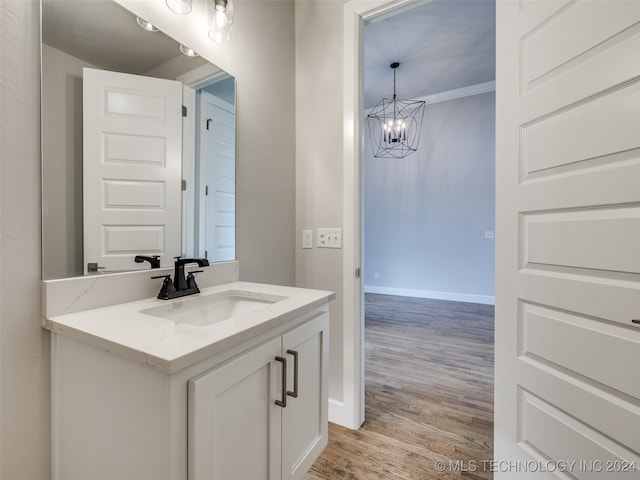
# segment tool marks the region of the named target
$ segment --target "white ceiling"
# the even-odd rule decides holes
[[[372,108],[384,97],[391,98],[393,94],[393,74],[389,64],[397,61],[401,64],[396,73],[396,91],[399,98],[411,99],[495,80],[495,0],[435,0],[385,18],[373,21],[365,26],[364,85],[365,107]]]
[[[190,70],[206,62],[200,58],[190,58],[182,55],[177,42],[161,32],[147,32],[137,25],[135,16],[118,4],[110,0],[42,0],[42,34],[44,43],[90,63],[97,67],[108,70],[137,74],[143,74],[172,59],[184,63],[184,70]]]

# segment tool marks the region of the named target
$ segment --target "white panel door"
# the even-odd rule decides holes
[[[204,207],[201,219],[204,236],[204,251],[200,253],[211,261],[235,261],[235,107],[206,92],[201,92],[200,101],[201,122],[200,147],[201,203]]]
[[[85,68],[83,72],[83,205],[85,274],[89,262],[97,263],[106,271],[128,270],[149,268],[149,264],[136,264],[133,260],[136,255],[159,255],[163,266],[172,265],[172,257],[181,255],[181,165],[182,119],[181,115],[182,87],[180,82]]]
[[[640,1],[529,1],[497,1],[497,98],[496,333],[495,478],[519,478],[640,479],[640,325],[633,321],[640,318],[640,128]]]

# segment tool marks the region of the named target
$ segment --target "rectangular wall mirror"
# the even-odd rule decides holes
[[[235,183],[236,91],[233,77],[190,51],[160,31],[155,31],[144,21],[111,0],[42,0],[42,191],[43,279],[63,278],[152,268],[150,261],[135,262],[136,257],[157,257],[161,267],[172,266],[175,256],[204,257],[213,262],[235,260]]]

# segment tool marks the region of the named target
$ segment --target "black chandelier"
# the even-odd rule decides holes
[[[393,99],[383,98],[369,114],[368,119],[369,130],[375,158],[404,158],[417,150],[425,108],[425,101],[413,100],[401,100],[396,97],[396,70],[399,66],[400,62],[394,62],[389,66],[394,70]]]

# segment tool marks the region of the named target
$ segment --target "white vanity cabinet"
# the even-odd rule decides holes
[[[265,480],[302,479],[327,443],[329,302],[334,296],[329,292],[237,282],[230,286],[210,287],[209,293],[232,289],[243,289],[281,297],[285,300],[205,328],[133,313],[161,303],[155,299],[46,319],[45,328],[51,329],[52,361],[52,480]]]
[[[274,480],[301,479],[327,444],[327,388],[328,314],[325,313],[279,337],[274,339],[200,375],[189,382],[189,480],[227,480],[231,479]]]

